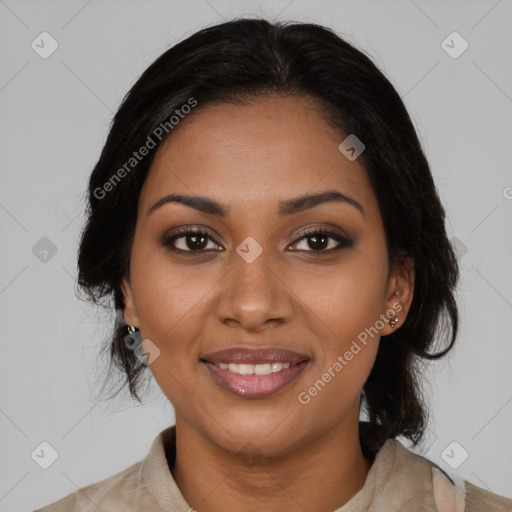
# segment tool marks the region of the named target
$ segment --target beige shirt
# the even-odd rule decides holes
[[[451,475],[447,475],[427,459],[407,449],[395,439],[388,439],[377,454],[368,474],[363,488],[344,505],[335,512],[512,512],[512,500],[490,492]],[[160,432],[146,457],[123,471],[96,483],[82,488],[60,500],[34,512],[191,512],[195,511],[186,502],[173,478],[167,462],[166,449],[170,460],[174,460],[176,447],[175,425]]]

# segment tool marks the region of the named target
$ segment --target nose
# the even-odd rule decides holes
[[[269,251],[264,250],[254,261],[250,262],[241,257],[237,252],[233,252],[229,262],[230,270],[222,280],[218,289],[219,293],[216,302],[216,312],[220,322],[234,326],[238,326],[247,331],[258,332],[265,330],[271,323],[284,323],[290,320],[294,311],[293,302],[293,294],[286,283],[283,273],[272,267]]]

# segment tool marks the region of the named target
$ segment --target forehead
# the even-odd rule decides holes
[[[358,160],[350,161],[337,148],[346,135],[328,124],[322,116],[317,102],[304,97],[264,97],[243,105],[221,104],[198,106],[195,111],[180,123],[179,127],[159,148],[141,193],[140,202],[146,209],[165,194],[179,193],[212,197],[226,204],[247,208],[308,193],[336,189],[355,198],[369,207],[375,206],[376,201],[364,167]]]

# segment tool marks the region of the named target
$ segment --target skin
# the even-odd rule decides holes
[[[412,262],[406,258],[391,270],[387,256],[384,229],[378,203],[360,160],[350,161],[337,149],[344,136],[324,121],[314,100],[302,97],[264,97],[245,105],[199,105],[160,147],[141,192],[129,276],[122,282],[126,323],[140,328],[142,340],[150,339],[161,351],[149,369],[176,411],[177,455],[172,474],[186,501],[198,511],[306,511],[329,512],[347,503],[363,486],[372,463],[363,457],[358,435],[361,390],[374,364],[380,338],[394,331],[386,320],[383,327],[339,373],[305,405],[297,399],[345,352],[364,329],[375,325],[381,314],[401,304],[395,331],[404,322],[412,299],[414,279]],[[308,354],[311,360],[298,379],[288,387],[266,398],[249,399],[236,396],[217,385],[199,359],[204,353],[234,346],[257,347],[276,346]],[[326,202],[304,211],[280,218],[277,211],[280,201],[335,189],[359,202],[365,213],[345,202]],[[167,203],[148,214],[150,207],[169,193],[205,196],[221,203],[231,211],[225,218],[201,212],[178,202]],[[212,237],[202,247],[186,236],[174,241],[174,246],[190,252],[179,254],[162,244],[163,237],[184,226],[206,230]],[[328,254],[339,242],[329,237],[323,247],[309,237],[298,237],[303,229],[325,228],[354,242]],[[241,258],[235,249],[250,235],[264,250],[251,264]]]

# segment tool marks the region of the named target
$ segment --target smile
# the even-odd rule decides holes
[[[203,354],[199,361],[207,368],[210,378],[224,390],[236,396],[247,398],[263,398],[274,394],[292,385],[299,377],[310,362],[310,355],[278,347],[261,347],[233,346],[229,348]]]
[[[264,398],[275,394],[287,388],[297,381],[305,368],[311,362],[307,360],[293,364],[280,362],[257,364],[213,363],[208,361],[202,360],[202,364],[206,367],[209,375],[217,385],[230,394],[245,398]]]

